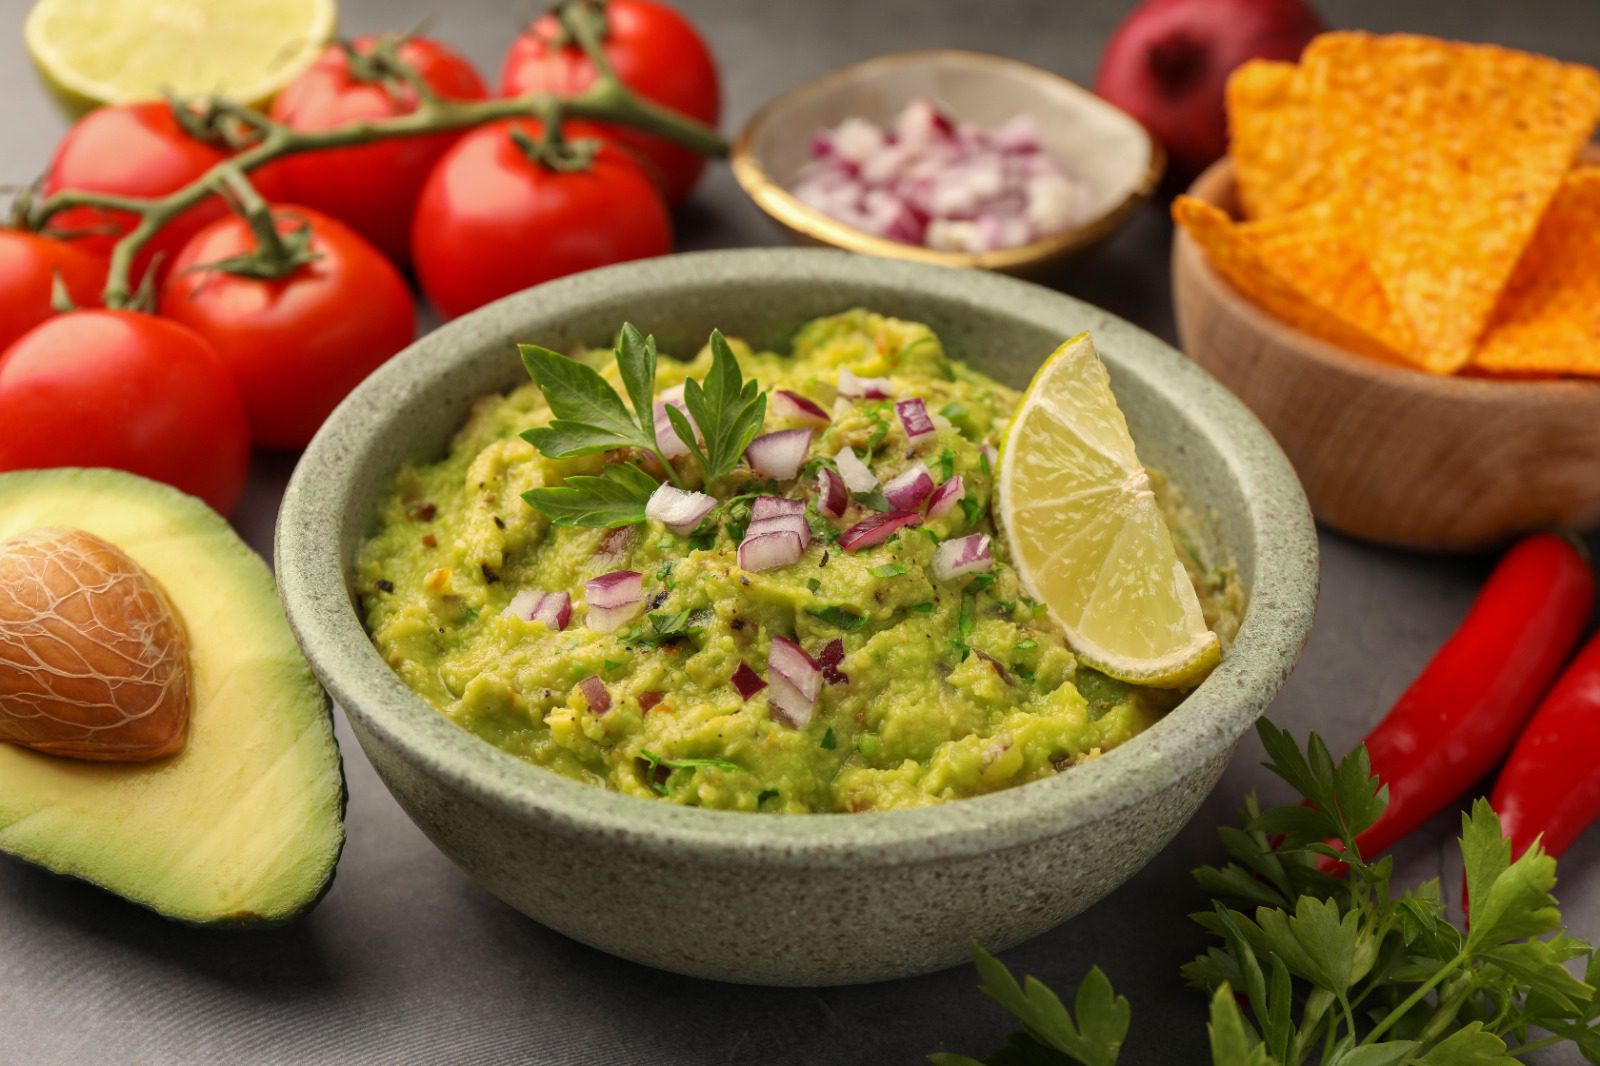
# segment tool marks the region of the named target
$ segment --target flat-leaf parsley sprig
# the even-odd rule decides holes
[[[1570,1041],[1592,1062],[1600,1063],[1600,962],[1593,947],[1566,934],[1553,896],[1557,862],[1536,845],[1513,863],[1510,846],[1490,805],[1481,799],[1463,816],[1461,842],[1472,922],[1466,934],[1449,922],[1437,879],[1400,893],[1391,883],[1392,859],[1362,856],[1354,841],[1387,807],[1388,798],[1362,748],[1338,763],[1314,733],[1303,752],[1287,733],[1262,720],[1257,726],[1272,770],[1301,793],[1307,803],[1261,810],[1253,796],[1246,800],[1242,826],[1219,831],[1232,863],[1196,870],[1196,880],[1213,898],[1213,907],[1194,916],[1219,942],[1183,969],[1190,982],[1210,993],[1209,1035],[1214,1066],[1511,1066],[1535,1050]],[[1128,1028],[1128,1008],[1097,969],[1080,986],[1072,1016],[1047,987],[1029,977],[1024,991],[1000,962],[974,948],[984,990],[1020,1019],[1025,1029],[984,1062],[999,1066],[1112,1066]],[[978,1066],[964,1055],[932,1055],[937,1066]],[[1327,873],[1330,859],[1343,863],[1346,877]],[[1566,968],[1572,960],[1584,960],[1583,980]]]
[[[656,341],[629,323],[623,326],[613,354],[628,402],[591,366],[534,344],[518,345],[525,368],[542,393],[554,416],[548,425],[527,430],[521,436],[550,459],[568,459],[603,452],[636,449],[654,457],[673,484],[681,488],[684,480],[660,447],[655,418]],[[744,380],[738,362],[721,332],[711,333],[712,365],[704,382],[686,381],[683,396],[688,418],[671,403],[665,408],[673,430],[697,461],[706,485],[732,471],[763,424],[767,401],[756,380]],[[646,504],[659,485],[658,480],[632,463],[611,463],[599,475],[568,476],[560,486],[525,491],[523,499],[562,526],[615,527],[644,521]]]

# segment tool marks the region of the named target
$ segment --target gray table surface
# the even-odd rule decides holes
[[[682,978],[614,959],[541,928],[478,890],[403,816],[340,721],[338,729],[350,785],[349,842],[332,892],[310,918],[286,930],[248,935],[192,930],[15,861],[0,859],[0,1065],[104,1063],[320,1063],[911,1064],[938,1048],[986,1054],[1011,1027],[1003,1013],[976,993],[970,968],[872,986],[819,990],[753,989]],[[964,46],[1012,55],[1090,82],[1100,47],[1129,1],[818,0],[785,4],[738,0],[680,0],[709,38],[724,70],[728,130],[776,92],[850,61],[905,47]],[[1320,614],[1304,660],[1270,713],[1298,733],[1319,729],[1337,749],[1356,743],[1455,626],[1490,563],[1382,551],[1325,532]],[[1006,962],[1067,990],[1096,962],[1134,1003],[1134,1032],[1123,1061],[1130,1065],[1206,1062],[1202,998],[1182,985],[1177,970],[1204,942],[1184,916],[1201,902],[1185,872],[1219,857],[1213,827],[1229,819],[1244,791],[1267,782],[1251,737],[1193,823],[1136,878],[1081,917],[1006,954]],[[1321,0],[1333,24],[1488,40],[1588,62],[1600,62],[1600,5],[1594,0]],[[1065,281],[1063,288],[1173,339],[1166,257],[1171,227],[1152,206]],[[25,0],[0,0],[0,182],[27,182],[42,168],[66,123],[37,83],[19,42]],[[525,4],[479,0],[342,0],[344,30],[355,33],[407,28],[431,17],[429,32],[465,51],[492,78]],[[714,167],[678,220],[682,249],[778,243],[778,236],[721,167]],[[1600,938],[1600,831],[1594,831],[1563,859],[1559,891],[1576,934]],[[246,539],[269,556],[275,508],[295,456],[262,454],[234,521]],[[1450,812],[1398,849],[1401,878],[1440,876],[1453,897],[1459,877]],[[1577,1057],[1550,1054],[1541,1063],[1577,1063]]]

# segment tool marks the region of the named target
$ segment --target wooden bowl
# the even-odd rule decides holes
[[[1549,526],[1588,528],[1600,524],[1600,382],[1572,380],[1502,380],[1438,376],[1358,355],[1285,325],[1246,299],[1214,272],[1193,240],[1180,229],[1174,239],[1171,274],[1182,350],[1236,393],[1274,433],[1304,484],[1313,512],[1323,524],[1356,537],[1399,546],[1447,550],[1486,549],[1524,531]],[[1226,157],[1197,178],[1189,193],[1237,215],[1233,165]]]
[[[1029,277],[1045,276],[1115,230],[1155,189],[1166,165],[1163,151],[1137,120],[1080,86],[1049,71],[998,55],[940,48],[891,54],[846,67],[789,91],[766,104],[743,126],[729,158],[735,178],[755,203],[800,243],[827,245],[855,252],[959,268],[976,268]],[[878,237],[834,218],[804,203],[787,191],[808,158],[813,134],[855,115],[885,127],[915,98],[929,99],[961,120],[993,127],[1022,112],[1034,116],[1045,149],[1056,155],[1090,186],[1094,206],[1089,219],[1077,226],[1022,246],[977,253],[939,250]]]

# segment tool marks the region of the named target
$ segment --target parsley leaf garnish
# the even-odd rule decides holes
[[[641,749],[638,756],[647,764],[649,772],[664,768],[673,771],[687,769],[712,768],[734,772],[744,771],[744,767],[731,761],[712,758],[664,758],[648,749]],[[651,780],[651,788],[659,794],[666,795],[668,791],[665,782]]]
[[[756,381],[743,379],[737,360],[722,333],[713,330],[710,343],[713,356],[712,366],[703,383],[690,380],[685,383],[684,402],[705,440],[703,449],[687,419],[670,404],[667,408],[668,417],[675,431],[701,465],[707,484],[731,472],[761,428],[765,416],[766,398]]]
[[[865,624],[866,618],[839,606],[831,606],[821,609],[807,608],[806,613],[830,625],[847,630],[853,630],[859,628]]]
[[[610,464],[600,476],[578,475],[567,477],[561,486],[529,490],[521,495],[524,500],[549,517],[555,525],[577,527],[616,527],[644,521],[646,504],[660,483],[631,464]]]
[[[536,345],[522,344],[518,346],[525,369],[541,390],[555,417],[548,425],[526,431],[521,436],[548,457],[562,459],[633,446],[660,455],[654,433],[652,399],[656,360],[654,338],[645,338],[632,325],[624,325],[614,356],[636,408],[631,413],[611,385],[595,370],[581,362]]]
[[[889,578],[902,575],[908,572],[908,568],[903,564],[892,562],[871,567],[868,572],[873,576],[879,578]]]
[[[834,750],[837,746],[837,737],[834,730],[830,725],[819,743],[820,747],[825,750]]]

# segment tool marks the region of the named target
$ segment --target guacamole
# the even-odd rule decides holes
[[[718,504],[697,528],[677,534],[655,519],[611,529],[560,526],[523,500],[522,493],[602,471],[610,455],[551,460],[518,435],[552,418],[535,384],[479,400],[442,461],[402,469],[381,505],[376,532],[360,549],[357,581],[366,622],[377,648],[406,683],[453,722],[513,755],[580,781],[641,797],[722,809],[789,813],[865,811],[919,806],[968,797],[1048,776],[1124,743],[1178,703],[1183,692],[1131,687],[1080,666],[1042,606],[1024,594],[993,521],[994,452],[1019,395],[948,357],[929,327],[858,310],[814,321],[796,333],[790,354],[758,352],[732,340],[741,370],[766,390],[791,389],[827,412],[797,479],[765,480],[744,463],[706,489]],[[898,530],[882,542],[845,551],[840,534],[885,508],[880,491],[855,492],[836,520],[819,513],[817,481],[847,446],[884,483],[919,461],[939,484],[961,477],[961,505]],[[756,498],[765,495],[804,500],[811,536],[799,561],[760,570],[741,569],[738,553]],[[1156,483],[1208,621],[1227,644],[1241,611],[1243,593],[1225,562],[1201,558],[1176,495],[1156,476]],[[768,664],[775,636],[793,642],[823,665],[814,711],[802,725],[773,707]],[[608,633],[586,625],[585,582],[620,570],[643,575],[638,615]],[[940,581],[933,565],[940,542],[977,533],[990,534],[990,568]],[[532,621],[508,605],[523,590],[570,594],[570,618],[546,612]],[[693,361],[660,360],[656,395],[711,369],[704,350]],[[845,397],[836,388],[846,369],[858,379],[887,379],[892,398]],[[920,397],[934,428],[911,439],[894,403]],[[794,404],[769,404],[763,432],[806,424]],[[575,355],[617,386],[617,369],[604,352]]]

